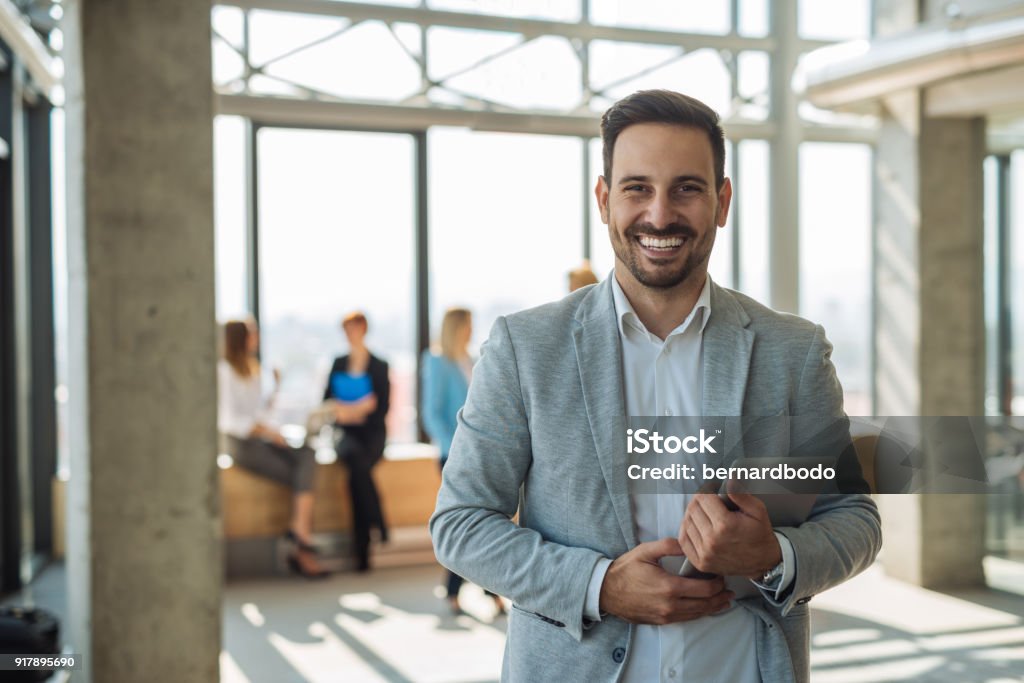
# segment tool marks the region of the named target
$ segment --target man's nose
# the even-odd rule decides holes
[[[648,207],[647,216],[648,222],[658,229],[662,229],[675,222],[676,217],[674,209],[667,194],[663,193],[657,193],[651,201]]]

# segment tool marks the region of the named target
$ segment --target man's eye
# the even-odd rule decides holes
[[[630,185],[625,188],[625,191],[631,192],[636,191],[643,191],[645,190],[644,186],[638,185]]]

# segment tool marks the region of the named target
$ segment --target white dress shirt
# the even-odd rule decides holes
[[[270,398],[263,394],[261,373],[254,373],[248,377],[243,377],[236,372],[226,360],[219,360],[218,365],[218,430],[222,433],[241,439],[248,438],[257,422],[268,422],[268,413]]]
[[[706,282],[691,313],[663,341],[644,327],[612,273],[612,287],[622,350],[626,416],[701,416],[703,399],[703,331],[710,317],[710,277]],[[636,624],[627,654],[623,683],[675,682],[708,682],[739,683],[760,681],[755,642],[757,616],[733,603],[729,609],[709,617],[661,626]],[[640,493],[638,481],[628,480],[639,543],[677,536],[691,493]],[[611,559],[600,560],[592,575],[585,604],[585,617],[598,622],[600,589]],[[793,580],[795,564],[791,543],[783,536],[776,533],[782,547],[784,571],[775,591],[777,598]],[[727,587],[741,597],[757,593],[754,583],[743,577],[727,577]],[[668,572],[678,572],[684,558],[663,558],[662,565]],[[699,454],[684,462],[699,466]]]

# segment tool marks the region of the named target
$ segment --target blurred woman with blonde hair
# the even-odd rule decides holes
[[[422,376],[421,380],[422,392],[421,413],[424,429],[440,449],[440,465],[442,469],[447,461],[457,426],[457,416],[467,397],[474,361],[468,349],[472,334],[472,313],[466,308],[451,308],[446,311],[442,321],[439,347],[435,353],[424,352],[421,365]],[[448,570],[446,581],[446,594],[452,612],[457,614],[462,611],[458,601],[458,594],[464,579]],[[499,614],[503,614],[505,609],[500,597],[488,591]]]

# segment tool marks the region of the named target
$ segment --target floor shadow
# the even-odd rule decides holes
[[[963,683],[969,681],[1005,680],[1024,676],[1024,660],[1010,651],[1024,647],[1024,634],[1003,635],[1020,629],[1024,622],[986,628],[954,629],[924,634],[911,632],[866,619],[825,609],[815,608],[812,615],[812,680],[825,674],[872,666],[871,681],[910,681],[905,673],[897,674],[890,678],[874,673],[885,665],[897,666],[915,659],[938,656],[945,658],[940,670],[929,672],[912,680]],[[992,636],[992,645],[955,646],[942,646],[939,641],[946,636],[967,636],[985,634]],[[855,648],[895,643],[905,643],[900,653],[875,652],[869,655],[857,656]],[[829,634],[837,634],[842,631],[861,632],[860,636],[827,643]],[[821,661],[841,654],[844,648],[852,648],[851,657],[829,662]]]
[[[974,589],[964,589],[940,591],[940,593],[981,606],[986,607],[1018,616],[1024,623],[1024,595],[1008,591],[992,588],[976,588]]]
[[[232,582],[225,601],[225,648],[241,670],[252,682],[305,680],[268,639],[270,632],[291,643],[302,644],[326,643],[327,637],[310,625],[324,624],[345,648],[378,676],[393,683],[413,683],[397,664],[404,665],[400,644],[396,650],[380,651],[360,634],[346,627],[345,616],[363,625],[371,625],[396,615],[414,620],[432,616],[433,631],[470,632],[475,628],[467,620],[493,628],[504,634],[504,618],[491,623],[470,613],[456,617],[450,614],[447,601],[434,595],[435,585],[421,567],[409,570],[385,569],[365,574],[338,575],[321,582],[297,582],[293,579]],[[422,621],[413,630],[424,628]],[[260,625],[253,625],[253,617]],[[458,674],[453,670],[453,681]]]

